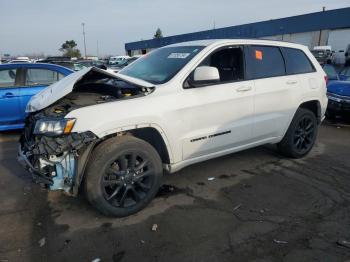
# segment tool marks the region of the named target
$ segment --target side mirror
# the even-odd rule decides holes
[[[204,66],[200,66],[195,69],[193,76],[193,81],[191,84],[195,86],[199,86],[209,84],[216,83],[220,81],[220,77],[218,69],[216,67]]]

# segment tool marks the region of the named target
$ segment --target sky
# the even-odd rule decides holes
[[[285,17],[319,11],[325,6],[327,10],[341,8],[350,6],[349,0],[248,0],[241,1],[230,0],[95,0],[0,0],[0,54],[23,55],[39,54],[52,55],[60,55],[59,48],[65,40],[76,40],[79,50],[84,51],[82,28],[81,23],[85,23],[87,54],[92,55],[100,54],[99,56],[124,54],[124,43],[152,38],[157,28],[161,28],[164,36],[179,34],[212,29],[215,22],[216,28]]]

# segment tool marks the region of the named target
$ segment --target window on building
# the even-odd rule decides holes
[[[310,61],[302,50],[291,48],[282,48],[282,50],[286,63],[286,70],[287,74],[293,74],[308,73],[316,71]]]
[[[281,53],[280,49],[278,47],[266,46],[259,46],[253,45],[255,46],[247,46],[246,50],[246,54],[247,78],[252,79],[273,77],[285,75],[285,69],[284,60]]]

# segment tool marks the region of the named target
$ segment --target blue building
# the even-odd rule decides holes
[[[259,22],[208,30],[184,34],[165,37],[158,39],[153,39],[127,43],[125,45],[125,49],[128,55],[132,56],[146,53],[153,49],[175,43],[195,40],[212,39],[241,38],[260,38],[285,41],[294,42],[306,45],[311,49],[315,46],[322,45],[330,45],[335,52],[339,63],[343,63],[344,51],[350,43],[350,7],[301,15]]]

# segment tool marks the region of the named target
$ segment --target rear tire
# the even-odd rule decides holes
[[[315,114],[311,111],[307,109],[302,108],[298,108],[288,129],[284,137],[280,143],[278,143],[278,148],[280,153],[288,157],[297,158],[303,157],[309,153],[313,146],[315,142],[317,136],[318,128],[317,120]]]
[[[105,215],[119,217],[129,216],[139,211],[148,205],[158,192],[160,186],[163,171],[160,157],[156,150],[148,143],[143,140],[127,135],[119,137],[112,138],[105,141],[96,147],[87,167],[85,182],[85,190],[87,198],[92,205]]]

